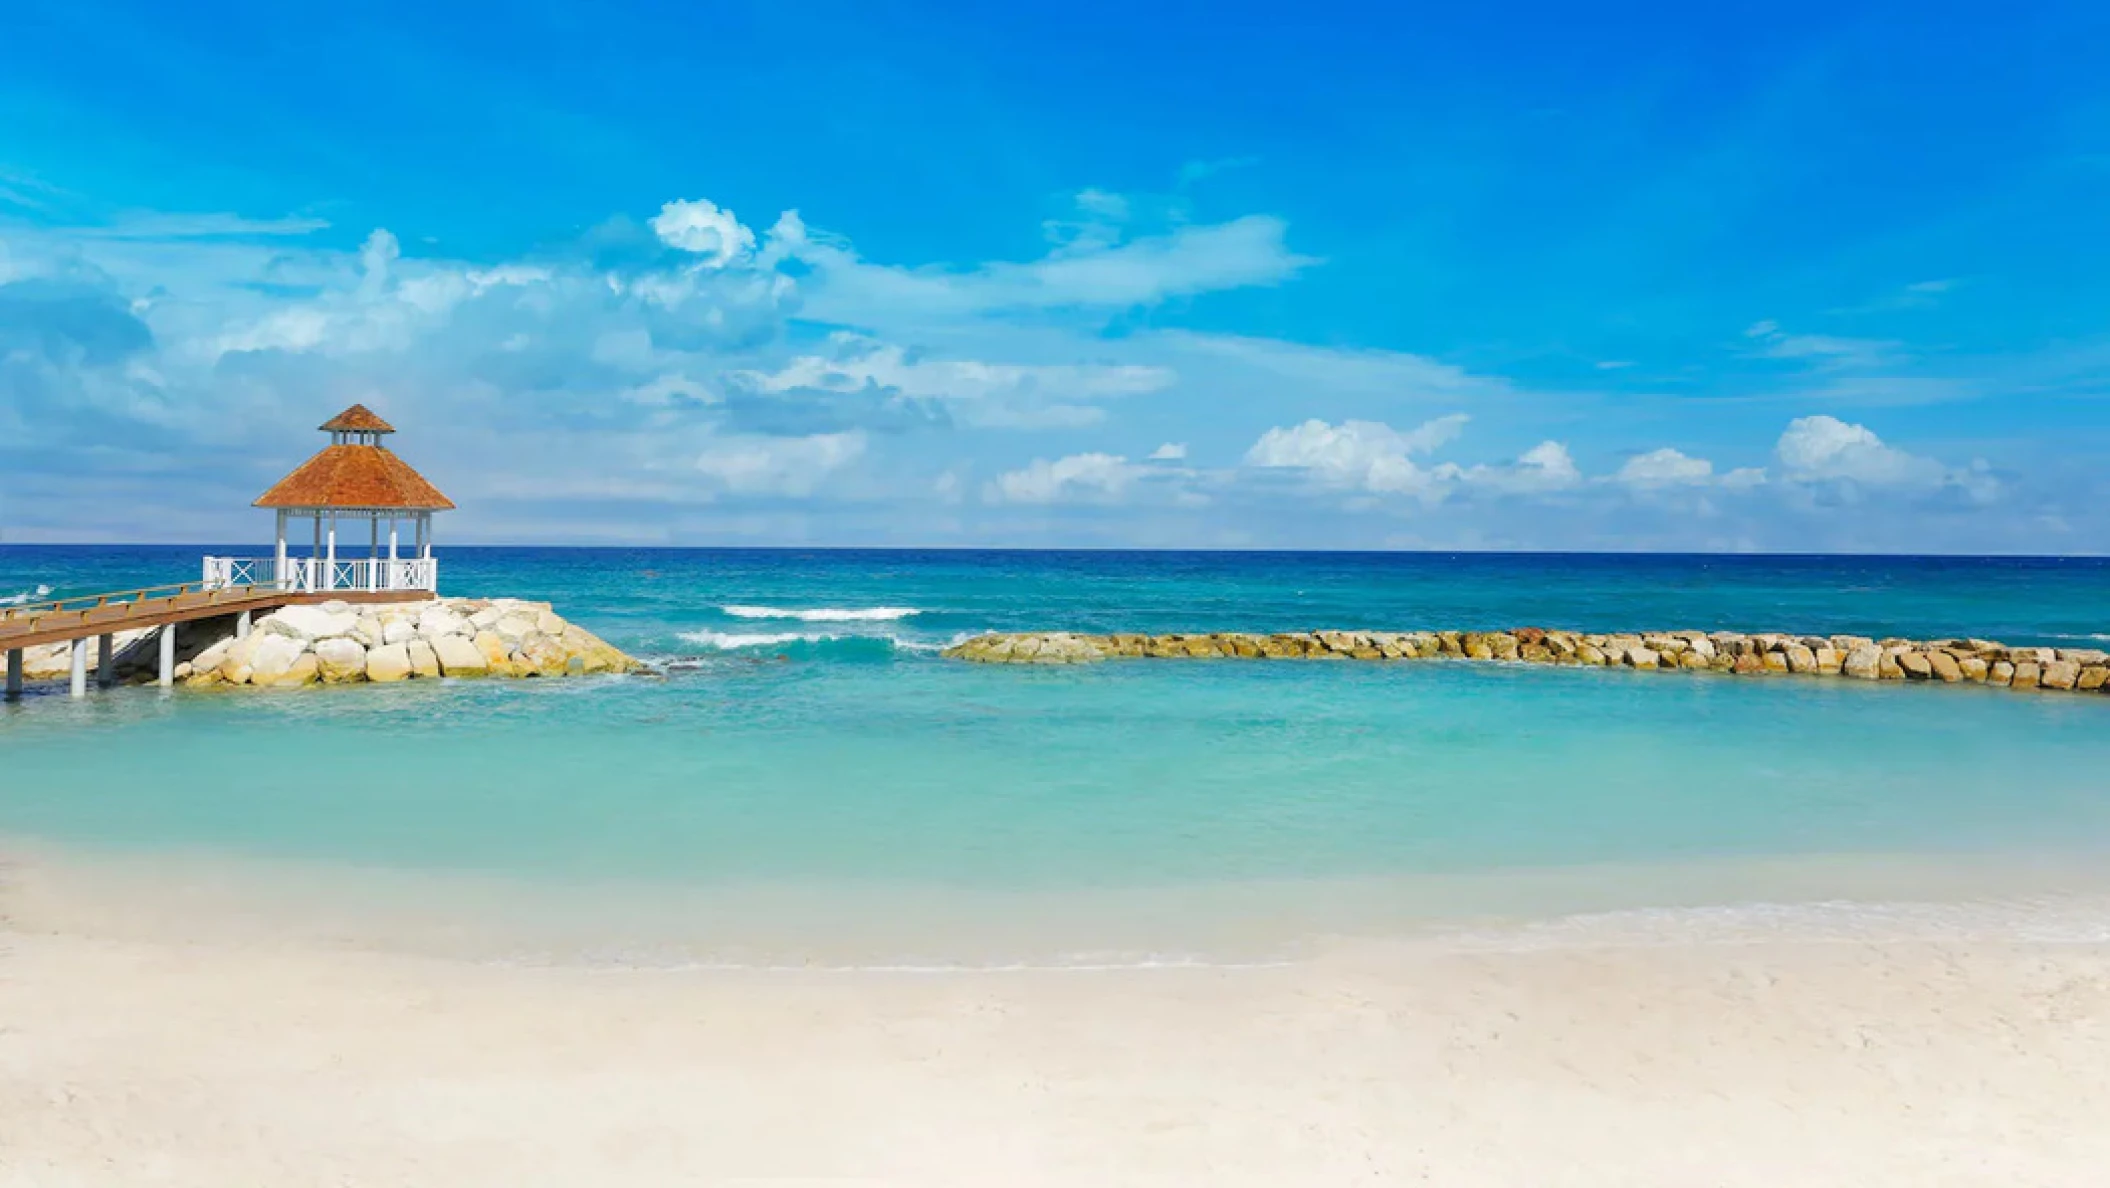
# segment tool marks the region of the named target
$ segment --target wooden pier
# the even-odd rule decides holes
[[[6,697],[20,697],[23,685],[23,648],[71,642],[71,694],[84,697],[89,684],[88,646],[96,641],[95,684],[105,687],[112,682],[116,633],[160,628],[158,683],[165,687],[174,684],[177,627],[184,623],[236,614],[236,635],[247,635],[253,615],[291,605],[329,602],[378,603],[428,600],[433,592],[412,590],[304,590],[275,584],[231,586],[195,582],[59,599],[0,610],[0,648],[6,654]]]

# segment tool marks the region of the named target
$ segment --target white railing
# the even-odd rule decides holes
[[[206,587],[257,586],[304,592],[339,590],[370,592],[403,591],[435,592],[437,588],[437,558],[389,558],[340,559],[332,563],[324,558],[287,557],[281,574],[274,558],[207,557],[203,558],[203,580]]]

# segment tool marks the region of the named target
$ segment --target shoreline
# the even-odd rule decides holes
[[[0,895],[0,1018],[0,1184],[383,1183],[421,1185],[795,1181],[979,1185],[1428,1182],[1462,1185],[1676,1186],[2092,1185],[2110,1153],[2110,942],[1986,935],[1822,941],[1787,934],[1715,940],[1678,927],[1646,944],[1438,946],[1417,941],[1349,942],[1276,965],[1043,970],[780,970],[529,965],[374,950],[325,937],[211,936],[116,930],[54,917],[10,884]]]
[[[135,940],[216,945],[317,945],[472,962],[605,969],[988,971],[1287,965],[1347,947],[1401,945],[1452,952],[1773,940],[1847,944],[2028,937],[2056,943],[2110,943],[2110,879],[2099,851],[1731,856],[1692,860],[1130,885],[996,886],[905,883],[893,880],[706,882],[370,866],[329,860],[269,858],[219,851],[61,846],[23,838],[0,838],[0,901],[14,925]]]

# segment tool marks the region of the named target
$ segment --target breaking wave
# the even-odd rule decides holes
[[[22,605],[34,601],[40,601],[49,597],[53,591],[49,585],[38,584],[34,589],[0,597],[0,606]]]
[[[876,659],[899,654],[934,654],[968,637],[964,633],[948,639],[912,638],[885,632],[728,632],[704,629],[677,633],[677,639],[704,652],[704,657],[666,657],[659,662],[672,667],[682,667],[685,660],[702,660],[709,656],[782,652],[810,658]]]
[[[728,605],[721,608],[726,615],[743,619],[789,619],[806,622],[862,622],[895,621],[922,613],[918,608],[904,607],[836,608],[791,609],[753,605]]]
[[[678,638],[701,647],[722,651],[781,646],[796,643],[825,643],[844,637],[832,634],[791,632],[775,633],[746,633],[700,630],[679,633]]]

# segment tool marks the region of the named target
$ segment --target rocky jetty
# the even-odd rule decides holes
[[[237,638],[233,616],[187,624],[179,628],[176,679],[187,687],[285,687],[446,677],[552,677],[639,671],[646,666],[553,612],[549,603],[507,599],[444,598],[381,604],[353,604],[341,601],[288,606],[256,618],[248,635]],[[155,630],[116,633],[115,678],[134,683],[155,679]],[[25,650],[25,675],[32,679],[63,677],[69,670],[68,644]]]
[[[2110,653],[2097,649],[2017,647],[1982,639],[1916,640],[1839,635],[1681,631],[1601,634],[1525,627],[1502,631],[1322,631],[1281,634],[1223,633],[1147,635],[1050,632],[984,634],[946,649],[947,657],[985,663],[1072,664],[1123,658],[1183,658],[1356,660],[1442,659],[1703,672],[1731,675],[1794,675],[1995,685],[2015,689],[2110,693]]]

